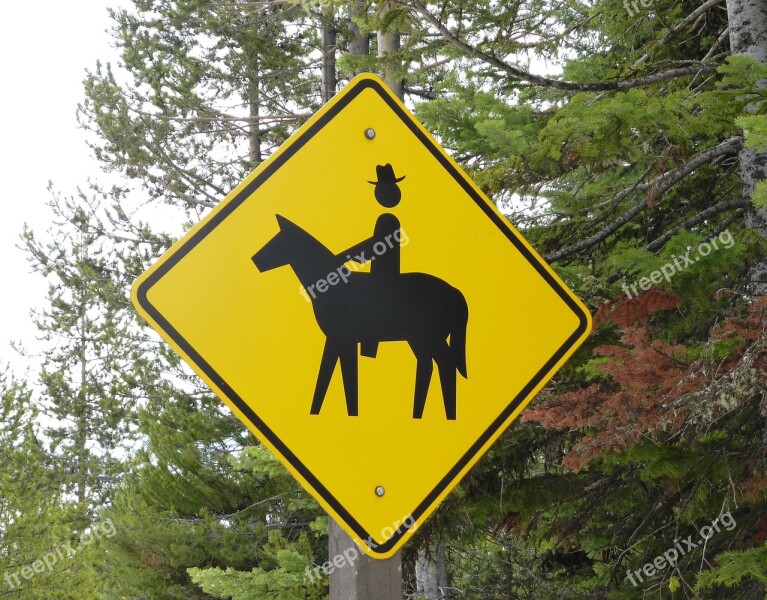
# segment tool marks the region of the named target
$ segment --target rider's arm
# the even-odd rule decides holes
[[[356,262],[360,264],[364,264],[371,261],[382,252],[386,253],[388,248],[390,252],[396,245],[399,250],[401,235],[401,228],[400,223],[395,215],[386,213],[380,216],[376,223],[374,235],[350,248],[345,252],[337,255],[344,260]],[[396,254],[397,259],[394,271],[399,274],[399,251]]]
[[[373,248],[376,242],[375,237],[371,237],[355,245],[338,255],[338,257],[346,261],[351,261],[360,264],[364,264],[372,260],[375,255]]]

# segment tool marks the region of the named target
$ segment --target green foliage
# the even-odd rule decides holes
[[[111,481],[121,473],[121,457],[133,441],[136,421],[132,406],[137,399],[130,381],[123,375],[143,360],[141,346],[124,343],[134,318],[124,287],[129,280],[120,269],[118,254],[112,240],[105,236],[95,215],[99,210],[99,203],[81,192],[78,198],[64,199],[55,194],[49,204],[59,224],[48,241],[40,241],[32,231],[25,230],[23,240],[33,268],[47,279],[49,285],[48,308],[37,316],[37,325],[48,345],[42,366],[40,382],[45,394],[44,412],[49,418],[50,425],[42,429],[50,444],[50,451],[58,460],[62,493],[76,497],[82,511],[91,515],[111,497]],[[79,527],[84,528],[92,518],[84,515]]]
[[[235,600],[252,600],[263,599],[286,600],[318,600],[327,596],[323,585],[315,583],[307,576],[306,569],[312,566],[310,558],[312,550],[305,536],[301,536],[293,548],[289,549],[279,548],[285,541],[280,539],[273,539],[264,547],[270,564],[268,569],[256,568],[248,572],[240,572],[230,568],[223,570],[219,568],[207,569],[190,569],[189,573],[193,582],[201,587],[204,592],[214,597]]]
[[[257,582],[286,594],[306,575],[295,571],[312,563],[328,539],[310,526],[319,514],[316,505],[263,447],[254,443],[249,434],[233,417],[221,418],[218,399],[203,395],[184,393],[166,384],[153,392],[152,402],[141,413],[141,429],[148,437],[147,449],[139,454],[109,513],[119,533],[110,541],[108,557],[117,583],[107,597],[151,592],[155,598],[202,598],[215,596],[216,590],[238,591],[243,581]]]
[[[746,146],[764,151],[767,147],[767,115],[752,115],[740,117],[735,122],[744,130]]]
[[[763,114],[738,117],[737,122],[738,126],[744,130],[745,142],[748,147],[763,151],[767,151],[767,115]],[[767,209],[767,181],[758,181],[752,199],[755,205],[760,208]],[[767,103],[765,103],[765,99],[762,98],[761,111],[767,111]]]
[[[767,182],[763,181],[758,181],[754,193],[752,196],[752,200],[755,206],[765,209],[767,209]]]
[[[745,580],[754,580],[767,585],[767,544],[742,551],[723,552],[716,559],[716,566],[709,570],[701,573],[696,581],[695,590],[700,592],[713,586],[723,585],[729,588],[735,587]]]
[[[669,582],[668,587],[672,594],[676,592],[681,588],[681,584],[680,580],[676,577],[672,576],[669,580]]]
[[[64,199],[54,194],[50,203],[57,226],[42,238],[27,229],[21,237],[32,268],[46,279],[49,286],[47,307],[35,316],[44,344],[39,381],[34,383],[35,402],[24,387],[14,386],[15,393],[4,398],[4,409],[0,417],[0,429],[8,427],[9,438],[0,437],[0,454],[7,462],[0,469],[5,508],[0,528],[0,550],[14,595],[20,598],[73,598],[93,596],[108,586],[108,575],[103,566],[102,536],[93,536],[104,522],[100,511],[110,502],[123,470],[123,460],[137,440],[134,404],[138,400],[131,371],[146,362],[137,336],[131,337],[134,314],[124,290],[129,279],[120,268],[119,245],[106,236],[96,215],[100,210],[98,200],[81,192],[77,198]]]

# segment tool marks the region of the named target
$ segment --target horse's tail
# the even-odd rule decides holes
[[[450,348],[457,369],[464,378],[467,378],[466,349],[466,336],[468,317],[468,307],[462,294],[459,291],[460,311],[460,317],[451,333],[450,340]]]

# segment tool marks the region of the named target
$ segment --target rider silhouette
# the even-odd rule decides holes
[[[397,217],[390,213],[384,213],[377,219],[373,236],[352,247],[342,254],[361,264],[371,262],[370,275],[383,285],[394,284],[400,273],[400,242],[402,238],[401,226]],[[402,197],[401,191],[397,184],[406,178],[405,176],[396,178],[392,164],[376,166],[377,181],[368,181],[375,186],[375,197],[379,204],[386,208],[394,208],[399,204]],[[376,358],[379,342],[375,340],[361,340],[361,354],[367,357]]]

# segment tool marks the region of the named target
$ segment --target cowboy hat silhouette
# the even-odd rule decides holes
[[[395,184],[400,182],[406,178],[406,176],[396,178],[392,165],[388,163],[385,165],[379,165],[376,167],[377,175],[379,181],[369,181],[367,182],[374,185],[391,184]]]
[[[397,184],[406,178],[406,176],[396,178],[392,164],[387,163],[386,165],[378,165],[376,168],[378,181],[368,181],[368,183],[376,186],[375,193],[376,200],[383,206],[387,208],[392,208],[398,205],[402,196],[401,191]]]

